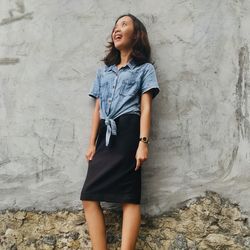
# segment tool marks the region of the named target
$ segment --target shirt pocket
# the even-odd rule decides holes
[[[122,85],[120,89],[120,90],[119,94],[123,96],[131,96],[135,95],[138,91],[140,86],[140,82],[137,80],[123,80]]]

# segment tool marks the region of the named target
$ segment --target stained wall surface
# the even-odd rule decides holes
[[[0,6],[0,208],[33,209],[51,210],[65,208],[70,209],[81,208],[80,193],[87,171],[87,162],[85,158],[91,127],[91,113],[93,109],[94,101],[88,94],[98,66],[102,65],[101,60],[115,20],[121,14],[130,12],[142,20],[147,28],[161,92],[153,102],[153,109],[149,158],[143,165],[142,202],[143,213],[158,214],[175,207],[183,201],[203,194],[205,190],[212,190],[240,204],[246,213],[250,214],[250,140],[249,105],[250,82],[249,78],[250,8],[250,1],[223,0],[207,1],[190,0],[182,1],[161,0],[156,2],[148,0],[138,1],[112,1],[18,0],[14,1],[2,0]]]

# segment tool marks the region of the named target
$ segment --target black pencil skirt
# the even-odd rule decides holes
[[[86,178],[81,191],[80,200],[91,200],[111,202],[120,203],[124,202],[140,204],[141,196],[141,167],[135,171],[136,163],[136,159],[135,157],[137,148],[139,143],[140,129],[140,116],[136,114],[123,114],[115,119],[117,127],[117,135],[111,135],[110,141],[108,147],[105,146],[105,141],[106,127],[104,118],[100,120],[100,126],[98,132],[98,136],[96,144],[96,151],[91,161],[88,161],[88,168]]]

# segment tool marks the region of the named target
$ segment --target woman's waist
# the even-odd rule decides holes
[[[107,116],[105,119],[104,117],[100,119],[102,122],[105,122],[105,120],[113,120],[117,122],[121,119],[127,118],[132,119],[133,117],[138,118],[136,117],[140,117],[140,114],[136,113],[124,113],[122,114],[121,114],[118,116],[114,118],[111,116]]]
[[[101,128],[106,128],[107,125],[109,125],[112,127],[111,121],[109,120],[113,120],[115,123],[116,128],[122,130],[120,129],[125,129],[132,126],[138,125],[140,120],[140,115],[135,113],[124,113],[115,118],[106,117],[108,118],[104,119],[105,118],[100,119],[101,124]]]

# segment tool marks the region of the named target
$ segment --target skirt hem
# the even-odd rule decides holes
[[[101,201],[109,202],[120,203],[125,202],[137,204],[140,204],[140,200],[136,199],[133,198],[125,195],[121,195],[120,199],[119,197],[118,199],[117,194],[112,195],[112,194],[101,194],[87,193],[83,194],[85,195],[81,195],[80,200],[84,200]]]

